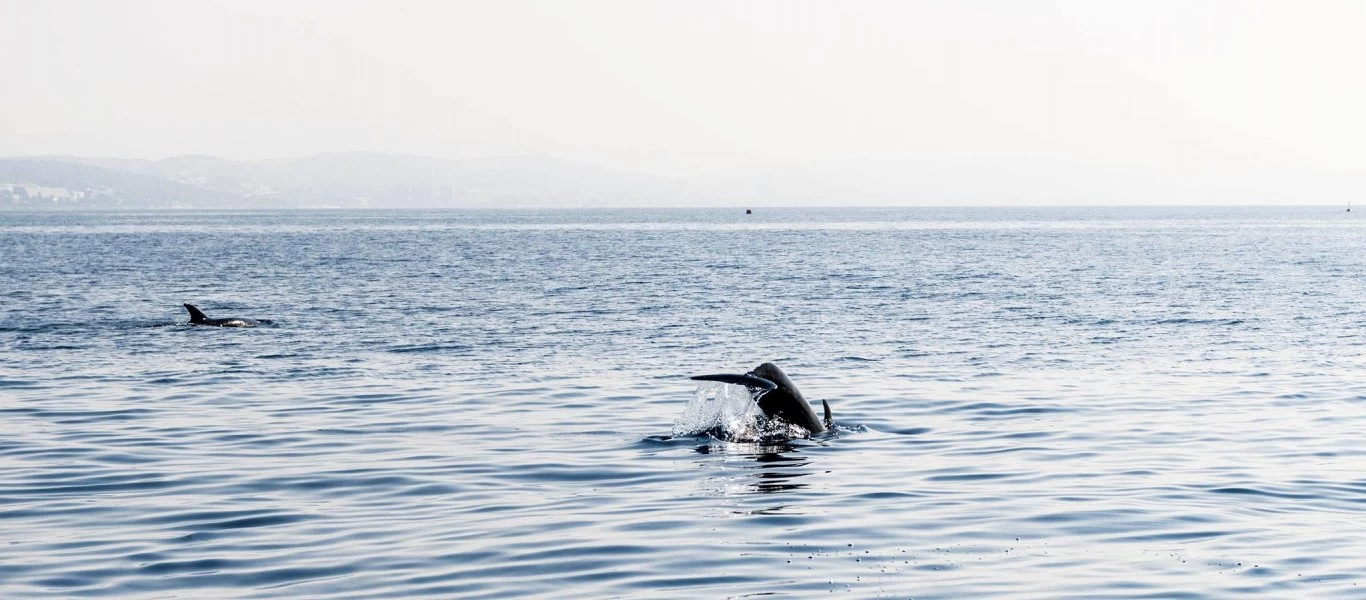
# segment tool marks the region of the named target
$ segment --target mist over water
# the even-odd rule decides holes
[[[1366,220],[1329,208],[821,209],[460,212],[312,212],[0,213],[0,593],[1,597],[733,597],[763,594],[901,598],[1358,597],[1363,583],[1366,429]],[[724,442],[689,427],[717,415],[687,412],[706,394],[733,394],[732,387],[688,381],[691,374],[746,371],[767,360],[778,362],[811,401],[829,400],[836,426],[833,434],[769,444]],[[270,320],[254,330],[190,327],[182,302],[216,316]]]

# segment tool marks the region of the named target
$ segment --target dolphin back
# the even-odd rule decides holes
[[[218,318],[214,319],[209,318],[201,311],[193,305],[187,303],[183,306],[190,312],[190,324],[223,327],[255,327],[261,323],[255,320],[241,317]]]
[[[755,368],[750,375],[776,383],[776,389],[766,392],[758,398],[759,407],[765,415],[771,418],[778,418],[790,424],[802,427],[813,433],[825,432],[830,416],[828,404],[825,405],[826,422],[822,421],[792,381],[778,366],[770,362],[766,362]]]

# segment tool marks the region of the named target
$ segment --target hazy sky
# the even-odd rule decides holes
[[[799,168],[808,164],[1045,164],[1061,173],[1107,169],[1189,179],[1191,186],[1217,186],[1245,175],[1295,185],[1322,175],[1335,196],[1366,190],[1366,1],[1164,1],[706,2],[555,2],[135,1],[0,0],[0,155],[59,154],[156,158],[195,152],[248,160],[360,149],[451,157],[541,153],[621,168],[704,176],[755,168]]]

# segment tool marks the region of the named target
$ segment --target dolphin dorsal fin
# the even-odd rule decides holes
[[[824,411],[824,424],[827,429],[832,428],[833,422],[831,410],[828,404],[825,400],[822,400],[822,403]]]
[[[190,315],[190,323],[201,323],[206,321],[207,319],[206,315],[193,305],[187,303],[183,305],[188,311]]]

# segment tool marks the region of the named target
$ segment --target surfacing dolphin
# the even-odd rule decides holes
[[[761,411],[766,417],[803,428],[813,434],[823,432],[833,424],[829,404],[822,400],[824,419],[819,419],[813,409],[793,383],[779,367],[770,362],[765,362],[746,374],[721,374],[693,376],[693,380],[712,381],[745,386],[756,400]]]
[[[257,327],[261,322],[252,319],[237,317],[233,317],[213,319],[209,318],[201,311],[193,305],[187,303],[183,305],[188,311],[190,315],[190,324],[195,325],[225,327]]]

